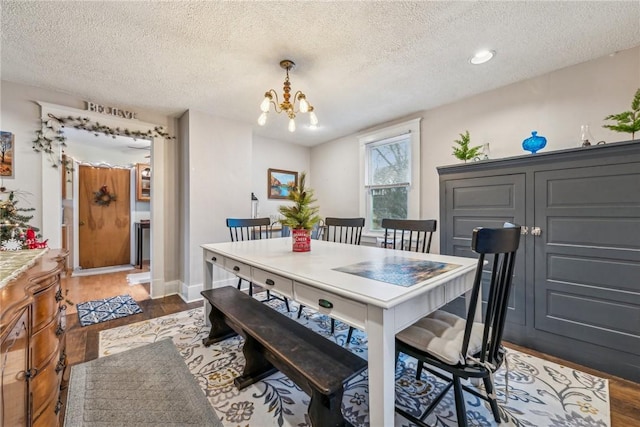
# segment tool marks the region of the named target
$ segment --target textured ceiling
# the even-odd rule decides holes
[[[578,63],[640,45],[640,1],[512,2],[294,2],[96,1],[2,1],[1,78],[6,80],[60,91],[107,105],[148,109],[175,116],[190,108],[253,125],[257,135],[312,146],[377,124]],[[263,92],[273,87],[280,95],[285,72],[277,64],[284,58],[295,60],[297,67],[291,74],[292,91],[303,90],[315,108],[321,126],[315,131],[308,128],[306,114],[298,118],[298,130],[292,134],[286,130],[287,122],[283,115],[271,114],[266,127],[256,126]],[[485,48],[498,51],[493,61],[481,66],[472,66],[467,61],[474,51]]]

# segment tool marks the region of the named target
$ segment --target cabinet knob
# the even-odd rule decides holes
[[[540,236],[541,234],[541,228],[539,227],[532,227],[531,230],[531,235],[536,236]]]
[[[528,227],[526,226],[521,226],[521,235],[527,235],[528,233]]]
[[[274,286],[275,284],[275,282],[271,279],[266,279],[265,283],[267,284],[265,285]]]
[[[239,266],[235,266],[234,265],[233,270],[237,272],[240,271],[240,267]]]

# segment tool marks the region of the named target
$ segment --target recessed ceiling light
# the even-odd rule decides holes
[[[495,51],[491,50],[481,50],[483,51],[478,51],[475,55],[470,58],[469,61],[472,64],[477,65],[482,64],[487,62],[493,58],[495,54]]]

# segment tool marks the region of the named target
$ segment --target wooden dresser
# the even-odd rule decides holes
[[[0,253],[0,264],[5,266],[11,262],[21,262],[25,259],[28,268],[9,281],[7,271],[2,271],[4,283],[0,284],[0,427],[34,426],[54,427],[59,425],[63,410],[60,395],[66,365],[65,346],[65,328],[66,324],[64,298],[60,282],[60,276],[64,269],[68,252],[61,250],[49,250],[33,261],[27,252],[17,253]]]

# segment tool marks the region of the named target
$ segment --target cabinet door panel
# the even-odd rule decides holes
[[[640,355],[640,230],[640,168],[637,163],[540,172],[535,173],[535,223],[542,228],[542,234],[536,238],[534,275],[535,287],[535,328],[541,330],[606,347]]]
[[[0,338],[0,381],[0,426],[26,426],[28,413],[27,406],[27,384],[25,372],[28,368],[28,311],[25,307],[17,317],[17,321],[10,328],[8,333]]]
[[[525,225],[525,174],[508,175],[449,180],[445,183],[445,199],[447,218],[445,223],[442,253],[475,258],[478,256],[470,248],[473,229],[477,227],[502,227],[505,221]],[[507,323],[525,325],[525,251],[524,238],[522,240],[516,260],[515,274],[509,304]],[[459,299],[447,306],[447,309],[459,315],[464,315],[464,303]],[[483,285],[483,308],[488,295],[488,285]]]

